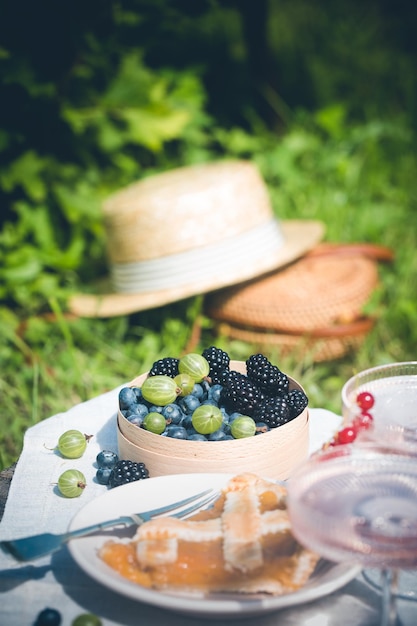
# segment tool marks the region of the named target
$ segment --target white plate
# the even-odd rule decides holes
[[[118,531],[112,530],[73,540],[68,544],[71,554],[80,567],[95,580],[114,591],[135,600],[183,614],[211,617],[235,617],[256,615],[311,601],[333,592],[354,578],[360,572],[357,567],[332,564],[322,560],[308,583],[299,591],[281,596],[246,596],[219,594],[215,596],[160,592],[148,589],[123,578],[101,560],[98,556],[99,547],[111,537],[110,532],[116,536]],[[168,504],[198,493],[209,488],[220,489],[232,476],[228,474],[181,474],[151,478],[115,488],[88,503],[74,518],[70,525],[71,530],[109,519],[116,516],[138,512]]]

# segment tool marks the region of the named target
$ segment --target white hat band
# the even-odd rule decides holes
[[[121,293],[143,293],[168,289],[183,285],[213,282],[213,276],[226,277],[229,273],[236,274],[236,271],[242,271],[242,267],[249,267],[253,264],[259,267],[261,272],[263,266],[269,268],[270,262],[269,255],[276,255],[278,249],[284,245],[284,239],[278,223],[274,218],[261,225],[232,237],[214,243],[208,246],[193,249],[180,253],[163,257],[137,262],[118,264],[112,264],[110,269],[114,288]]]

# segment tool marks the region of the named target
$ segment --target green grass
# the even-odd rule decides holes
[[[310,398],[310,407],[324,407],[340,413],[340,393],[343,383],[358,370],[385,362],[417,359],[417,263],[416,162],[412,135],[403,121],[385,123],[376,121],[352,128],[341,123],[330,132],[322,118],[297,123],[281,138],[271,134],[246,138],[232,156],[251,158],[257,162],[268,184],[274,209],[279,217],[323,219],[327,226],[327,240],[346,242],[368,241],[391,247],[395,252],[395,264],[380,266],[380,285],[367,306],[368,312],[377,317],[377,323],[359,350],[337,361],[314,363],[308,356],[301,360],[271,352],[267,354],[285,371],[302,382]],[[25,311],[0,308],[2,335],[0,339],[0,400],[3,422],[0,438],[0,470],[19,458],[26,429],[37,422],[124,383],[149,368],[153,361],[164,356],[180,356],[190,347],[193,326],[199,319],[203,324],[198,344],[191,347],[197,352],[213,344],[227,350],[233,359],[245,359],[254,351],[252,346],[217,336],[212,322],[202,315],[203,298],[197,297],[151,311],[107,320],[72,319],[65,316],[58,302],[52,300],[47,304],[53,316],[37,316],[26,318]]]

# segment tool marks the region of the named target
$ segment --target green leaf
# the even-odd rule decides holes
[[[100,200],[97,196],[97,190],[87,181],[79,178],[72,186],[62,183],[57,183],[53,185],[52,190],[57,199],[62,212],[70,223],[76,224],[86,219],[100,219],[99,206]]]
[[[38,156],[33,150],[26,152],[20,157],[11,163],[8,169],[0,174],[0,185],[6,191],[10,192],[20,185],[32,200],[39,201],[45,199],[47,192],[47,188],[42,176],[46,168],[47,160]]]
[[[343,133],[345,126],[347,113],[346,106],[340,103],[336,103],[322,108],[316,112],[314,117],[319,127],[325,130],[331,136],[336,137],[340,137]]]
[[[4,267],[0,268],[0,275],[4,282],[14,284],[19,283],[23,284],[34,280],[41,271],[42,265],[34,249],[29,246],[25,246],[25,247],[14,253],[9,254],[7,258],[8,265]]]
[[[116,152],[121,149],[124,144],[129,142],[125,131],[121,132],[120,128],[116,126],[112,119],[108,119],[103,119],[98,129],[98,140],[99,144],[104,151],[109,153]]]
[[[157,74],[153,75],[151,71],[144,66],[141,59],[141,54],[137,51],[122,58],[122,62],[118,73],[110,84],[102,99],[101,104],[105,109],[110,110],[118,109],[121,107],[142,107],[147,105],[149,101],[149,95],[156,81],[160,80]]]
[[[147,111],[143,110],[127,109],[121,113],[128,126],[128,135],[131,141],[145,146],[155,152],[161,150],[164,141],[170,140],[179,136],[182,130],[189,120],[190,116],[188,112],[184,110],[174,111],[170,113],[166,111],[162,113],[149,110]]]

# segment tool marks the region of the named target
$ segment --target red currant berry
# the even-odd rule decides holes
[[[369,413],[364,411],[354,419],[354,426],[359,430],[365,430],[371,427],[373,423],[373,416]]]
[[[356,403],[362,411],[367,411],[373,407],[374,403],[374,396],[369,392],[364,391],[364,392],[359,393],[356,398]]]
[[[355,440],[357,435],[357,431],[355,427],[351,426],[347,426],[338,432],[337,437],[337,442],[340,444],[346,444],[351,443]]]

